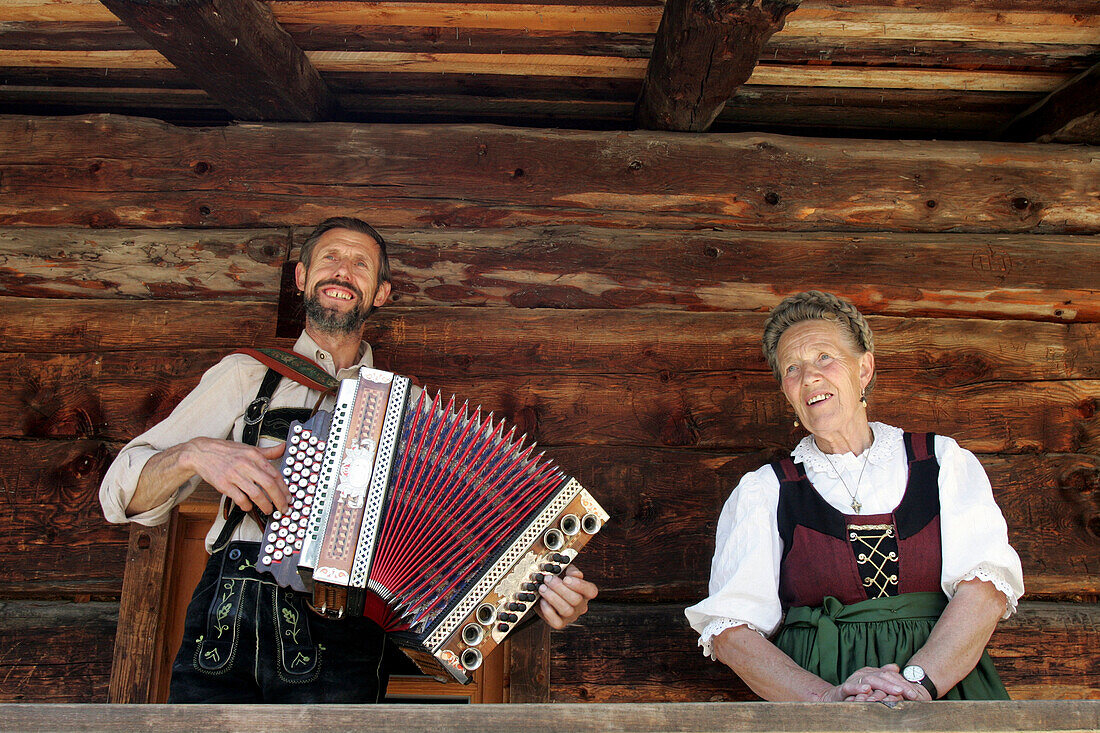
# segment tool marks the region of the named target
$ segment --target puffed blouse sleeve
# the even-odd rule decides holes
[[[700,635],[699,643],[705,655],[714,658],[711,645],[713,638],[728,628],[744,624],[767,636],[777,629],[782,618],[778,584],[782,547],[776,516],[780,483],[769,465],[744,476],[725,503],[717,524],[715,550],[712,563],[708,597],[685,611],[689,623]]]
[[[985,471],[974,454],[950,438],[936,435],[935,451],[940,467],[939,480],[941,511],[941,530],[942,556],[941,587],[948,597],[953,597],[959,583],[975,578],[993,583],[1006,597],[1005,619],[1014,614],[1019,597],[1024,593],[1021,562],[1018,555],[1009,543],[1006,522],[994,499],[991,485]]]

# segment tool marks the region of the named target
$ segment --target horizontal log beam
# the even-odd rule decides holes
[[[2,601],[0,605],[0,647],[5,651],[0,657],[0,676],[5,680],[0,690],[0,701],[25,703],[49,700],[53,703],[101,703],[106,701],[119,603],[103,602],[80,603],[31,601]]]
[[[596,603],[583,618],[567,631],[552,635],[551,698],[552,702],[620,702],[642,700],[670,702],[759,700],[727,667],[704,657],[696,644],[698,637],[687,625],[682,606],[634,606]],[[1095,697],[1100,691],[1100,671],[1095,663],[1094,649],[1100,644],[1100,606],[1083,604],[1022,603],[1016,616],[1000,623],[988,647],[1003,681],[1014,699]],[[1017,724],[1005,720],[1003,728],[1015,730]],[[996,722],[990,728],[1001,729]]]
[[[365,51],[459,53],[541,53],[551,44],[558,54],[649,58],[661,6],[644,8],[654,27],[629,31],[620,26],[604,30],[590,26],[594,22],[620,22],[622,8],[601,7],[563,29],[550,29],[527,21],[522,28],[489,27],[484,19],[481,26],[465,25],[446,33],[434,23],[452,16],[424,18],[425,25],[414,24],[422,19],[410,16],[401,25],[381,25],[370,22],[372,6],[361,6],[354,23],[337,23],[322,19],[300,19],[295,15],[277,11],[280,25],[303,51]],[[767,43],[766,63],[793,66],[809,61],[844,66],[994,70],[1041,70],[1045,72],[1078,73],[1088,68],[1095,49],[1093,44],[1068,44],[1059,39],[1045,38],[1046,42],[992,41],[982,38],[949,41],[908,39],[904,58],[898,57],[899,40],[874,37],[851,37],[838,44],[836,38],[813,33],[798,36],[782,30]],[[9,21],[0,26],[0,50],[93,51],[148,49],[148,44],[128,27],[117,21]],[[810,4],[803,4],[804,12],[814,11]],[[456,11],[469,6],[453,6]]]
[[[764,45],[783,26],[786,16],[799,6],[800,0],[716,0],[704,3],[693,0],[667,0],[634,114],[635,125],[641,129],[704,132],[708,129],[727,101],[753,74]]]
[[[921,2],[914,0],[867,0],[842,4],[809,2],[780,35],[807,37],[827,37],[835,39],[886,38],[909,41],[933,38],[950,38],[961,41],[992,39],[1009,42],[1094,43],[1097,25],[1090,0],[1060,0],[1056,7],[1037,10],[1033,0],[999,0],[974,8],[960,9],[956,0]],[[270,5],[280,25],[305,24],[320,27],[336,25],[397,26],[431,26],[445,28],[495,28],[565,30],[584,28],[601,32],[656,32],[662,13],[660,3],[643,0],[627,0],[611,5],[570,2],[457,4],[443,12],[437,4],[418,2],[377,4],[368,2],[320,1],[299,2],[279,0]],[[116,18],[90,0],[21,0],[0,6],[0,22],[111,22]]]
[[[616,446],[548,447],[549,455],[595,494],[614,517],[585,553],[581,567],[600,583],[602,599],[630,602],[692,602],[705,595],[716,522],[722,505],[742,475],[783,452],[761,448],[753,453],[706,452]],[[0,521],[0,584],[6,597],[117,598],[121,588],[128,528],[105,523],[98,505],[98,488],[106,467],[121,444],[87,440],[8,440],[0,441]],[[1028,598],[1068,598],[1100,594],[1100,567],[1097,563],[1100,529],[1100,458],[1092,454],[980,455],[1009,526],[1010,539],[1022,558]],[[217,495],[212,489],[197,492],[188,502],[215,510]]]
[[[814,287],[849,297],[867,314],[960,316],[1068,321],[1100,321],[1091,272],[1100,269],[1100,248],[1093,237],[942,234],[938,235],[816,233],[813,238],[788,233],[706,232],[653,233],[579,227],[551,227],[498,230],[459,231],[408,229],[388,231],[395,282],[393,305],[408,307],[499,306],[533,308],[728,311],[771,309],[784,294]],[[239,300],[274,301],[277,297],[281,263],[298,255],[290,240],[300,242],[309,230],[203,230],[199,231],[0,228],[0,294],[29,298],[149,298],[180,301],[229,297]],[[763,205],[788,210],[794,206],[769,187],[755,192]],[[216,164],[200,161],[194,165],[204,175],[216,175]],[[926,211],[952,205],[928,198]]]
[[[433,309],[389,306],[373,315],[366,332],[378,360],[413,375],[594,374],[639,374],[710,371],[768,371],[759,347],[765,313],[703,313],[663,311],[448,308],[445,324]],[[1100,324],[1060,324],[1039,322],[868,316],[876,340],[876,365],[882,380],[948,387],[985,382],[1081,379],[1100,379],[1100,360],[1093,358],[1092,344],[1100,338]],[[0,341],[5,351],[48,353],[215,349],[233,350],[243,343],[291,345],[289,340],[272,340],[276,308],[268,303],[224,301],[152,302],[36,299],[0,297]]]
[[[424,374],[417,375],[434,390],[453,393],[510,418],[540,444],[650,445],[734,450],[787,445],[796,433],[786,424],[789,410],[771,375],[758,372],[663,372],[635,375],[533,375],[470,377]],[[3,437],[128,439],[163,418],[196,383],[202,372],[224,354],[224,350],[147,353],[136,370],[133,355],[127,352],[69,355],[9,354],[0,356],[0,387],[20,398],[0,404]],[[1080,380],[1006,383],[996,381],[947,387],[910,380],[881,380],[872,399],[875,418],[954,435],[979,452],[1093,452],[1100,444],[1100,414],[1094,407],[1100,396],[1100,381]]]
[[[1094,191],[1080,181],[1100,180],[1098,160],[1087,148],[984,143],[860,142],[743,135],[677,136],[653,145],[652,133],[610,133],[462,127],[249,125],[209,130],[173,127],[144,120],[100,116],[81,118],[0,118],[0,225],[127,227],[310,225],[330,214],[369,214],[377,227],[502,227],[565,223],[656,228],[820,229],[1100,233],[1100,211]],[[454,194],[477,190],[476,198]]]
[[[92,231],[78,229],[46,230],[4,228],[0,230],[0,293],[16,295],[22,298],[74,297],[178,300],[228,298],[239,300],[276,300],[282,265],[286,260],[292,239],[289,230],[186,231],[128,230]],[[211,174],[214,164],[199,160],[192,172],[196,179]]]
[[[337,103],[316,69],[280,26],[266,5],[256,0],[192,0],[182,3],[172,0],[102,0],[103,4],[198,86],[215,98],[236,118],[246,120],[291,121],[311,122],[330,119]]]

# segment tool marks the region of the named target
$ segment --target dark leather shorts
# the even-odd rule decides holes
[[[182,644],[173,666],[169,702],[269,702],[273,703],[314,702],[377,702],[384,693],[387,677],[383,662],[386,639],[379,627],[367,619],[357,618],[334,621],[321,618],[307,608],[303,594],[279,587],[269,575],[256,573],[257,543],[233,542],[211,556],[188,607]]]

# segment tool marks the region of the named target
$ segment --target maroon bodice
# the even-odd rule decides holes
[[[873,598],[905,593],[940,590],[941,558],[938,476],[939,466],[933,450],[934,434],[903,434],[908,463],[908,481],[901,501],[891,514],[845,515],[826,502],[807,479],[804,467],[788,458],[772,464],[780,481],[778,524],[783,547],[780,571],[780,598],[784,609],[797,606],[820,606],[825,596],[833,596],[846,605]]]

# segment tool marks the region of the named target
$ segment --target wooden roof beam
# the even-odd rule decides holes
[[[335,98],[303,52],[280,26],[267,6],[257,0],[100,0],[106,7],[172,63],[198,87],[202,88],[237,119],[259,121],[320,121],[331,119],[336,108]]]
[[[635,124],[645,129],[705,132],[721,111],[726,102],[751,75],[764,45],[773,34],[782,28],[787,15],[798,6],[801,0],[667,0],[661,19],[639,100],[635,108]]]
[[[1100,62],[1089,69],[1067,81],[1041,100],[1020,114],[1003,127],[998,134],[1000,139],[1012,141],[1027,141],[1100,144]]]

